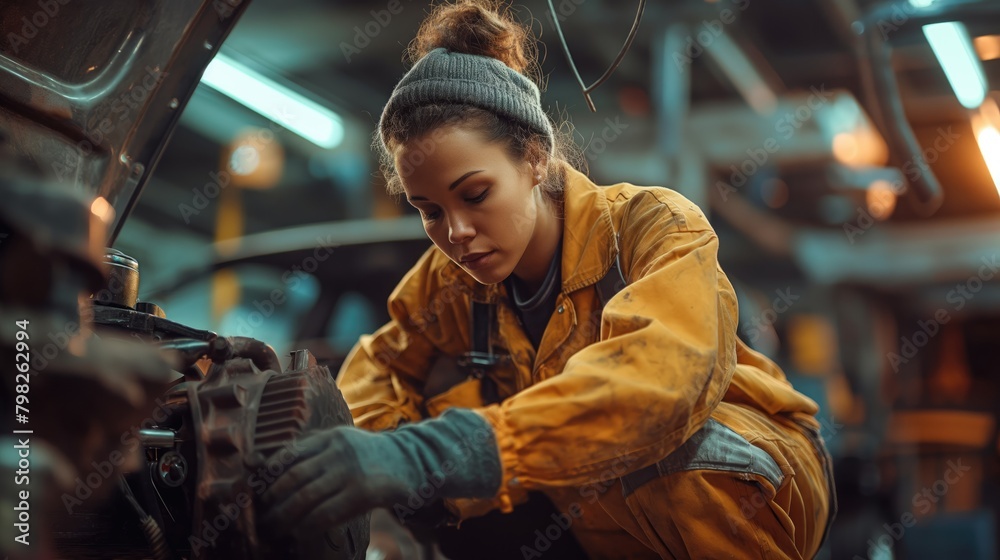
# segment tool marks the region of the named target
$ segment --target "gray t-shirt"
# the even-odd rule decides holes
[[[553,312],[560,289],[561,283],[561,240],[545,277],[537,292],[529,296],[526,285],[513,275],[509,276],[505,283],[513,304],[514,309],[520,318],[524,329],[529,339],[537,350],[546,327]]]

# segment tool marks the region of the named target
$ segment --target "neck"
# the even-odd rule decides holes
[[[556,258],[556,253],[563,231],[563,223],[550,201],[544,200],[544,196],[539,188],[536,192],[538,208],[538,214],[532,236],[527,249],[513,272],[514,276],[519,280],[529,289],[530,293],[536,292],[543,282],[553,258]]]

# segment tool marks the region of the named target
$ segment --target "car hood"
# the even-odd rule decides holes
[[[0,134],[15,157],[24,161],[49,180],[94,197],[104,197],[116,211],[107,245],[111,246],[162,153],[185,106],[199,82],[201,75],[248,4],[247,0],[105,0],[98,2],[74,2],[70,0],[18,0],[0,3]]]

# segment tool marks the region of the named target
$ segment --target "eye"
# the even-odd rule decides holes
[[[486,197],[490,189],[485,189],[482,193],[472,198],[465,199],[467,202],[474,203],[479,203],[483,201]]]
[[[437,210],[429,212],[420,211],[421,217],[426,221],[432,221],[436,219],[440,215],[440,211]]]

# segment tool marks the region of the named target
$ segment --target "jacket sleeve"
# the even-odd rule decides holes
[[[701,212],[682,196],[664,191],[637,194],[630,203],[620,226],[622,267],[629,284],[607,303],[600,317],[600,339],[573,355],[560,373],[498,404],[479,409],[495,429],[505,475],[501,494],[518,485],[531,488],[588,484],[611,472],[621,475],[654,463],[678,447],[707,421],[729,387],[735,367],[737,306],[734,291],[717,263],[718,238]]]
[[[458,284],[443,281],[439,264],[442,257],[432,246],[404,277],[390,296],[388,303],[390,321],[373,334],[362,336],[342,365],[337,381],[350,408],[357,426],[374,431],[396,428],[400,423],[417,421],[424,417],[422,391],[427,372],[432,362],[448,343],[442,339],[442,333],[452,330],[446,327],[454,317],[446,316],[460,297]]]

